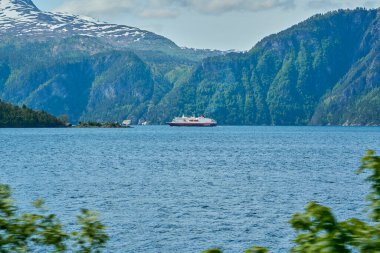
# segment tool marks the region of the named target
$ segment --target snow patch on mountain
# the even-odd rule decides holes
[[[71,15],[63,13],[56,13],[41,11],[35,6],[31,0],[0,0],[0,34],[4,36],[26,36],[40,38],[61,36],[66,37],[76,35],[96,37],[118,38],[124,40],[133,42],[139,41],[147,35],[158,36],[152,33],[133,27],[122,25],[116,25],[98,21],[92,18],[76,15]]]

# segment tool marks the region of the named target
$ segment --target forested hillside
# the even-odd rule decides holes
[[[20,107],[11,105],[0,100],[0,128],[16,128],[20,127],[27,128],[55,127],[64,127],[65,124],[53,116],[45,112],[34,111],[29,109],[25,106]]]
[[[54,28],[54,22],[68,22],[74,32],[50,29],[34,31],[24,22],[19,24],[12,19],[7,27],[14,27],[0,39],[0,98],[15,104],[25,104],[34,109],[44,110],[56,116],[67,113],[73,123],[80,121],[119,121],[129,118],[135,123],[144,120],[161,125],[175,116],[185,114],[203,114],[216,119],[220,124],[278,125],[380,125],[380,72],[379,67],[380,11],[362,9],[337,11],[315,16],[282,32],[265,38],[246,53],[231,53],[207,50],[183,49],[166,38],[135,28],[113,25],[108,35],[104,24],[87,21],[75,16],[62,17],[57,14],[42,13],[33,5],[33,22],[44,22]],[[22,17],[25,3],[12,0],[13,5]],[[128,29],[134,33],[118,38],[120,29]],[[92,27],[88,35],[81,35],[74,31],[86,32],[86,27]],[[24,31],[22,39],[12,31]],[[139,41],[134,34],[142,36]],[[76,20],[74,25],[69,20]],[[53,38],[51,33],[58,33]]]
[[[315,16],[281,33],[267,37],[259,43],[249,52],[205,59],[191,74],[189,79],[179,82],[161,102],[157,108],[154,115],[160,120],[165,118],[165,113],[173,114],[177,111],[201,113],[215,117],[220,123],[231,124],[285,125],[330,124],[336,125],[347,124],[380,124],[379,101],[380,72],[379,63],[379,11],[358,9],[353,11],[338,11]]]

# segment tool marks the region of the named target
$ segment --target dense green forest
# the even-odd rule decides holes
[[[55,117],[45,112],[34,111],[26,107],[25,105],[21,107],[12,105],[8,103],[2,102],[0,99],[0,128],[31,128],[54,127],[64,127],[66,124]]]
[[[346,10],[337,11],[322,15],[317,15],[289,29],[264,39],[247,53],[238,53],[204,59],[191,73],[187,79],[178,81],[174,87],[151,112],[153,117],[161,121],[168,115],[184,113],[191,113],[211,115],[223,124],[288,125],[341,125],[346,124],[373,125],[380,124],[379,97],[380,74],[379,69],[379,44],[380,34],[377,28],[380,20],[378,10],[357,9],[352,11]]]
[[[25,104],[34,109],[44,110],[56,116],[64,114],[68,115],[73,123],[80,121],[114,122],[130,118],[135,124],[140,120],[161,124],[181,114],[203,114],[216,119],[220,124],[245,125],[380,125],[380,60],[380,33],[378,28],[380,24],[380,10],[357,9],[334,11],[323,15],[319,14],[282,32],[263,39],[248,52],[223,54],[179,48],[173,43],[165,46],[156,45],[153,49],[115,47],[98,38],[76,36],[68,38],[43,41],[14,39],[10,36],[0,40],[0,98],[15,104]]]

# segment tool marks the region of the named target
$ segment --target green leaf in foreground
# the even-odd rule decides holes
[[[37,213],[27,213],[21,214],[11,198],[10,186],[0,184],[0,253],[27,252],[81,252],[85,253],[98,252],[107,245],[108,237],[105,232],[105,226],[98,220],[98,216],[93,212],[83,209],[77,221],[80,231],[71,233],[66,232],[63,225],[57,217],[53,214],[47,214],[43,207],[44,202],[41,200],[36,201],[32,204],[37,208]]]

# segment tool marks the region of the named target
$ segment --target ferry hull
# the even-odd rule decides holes
[[[187,123],[171,122],[166,123],[170,126],[175,127],[216,127],[217,125],[217,123]]]

